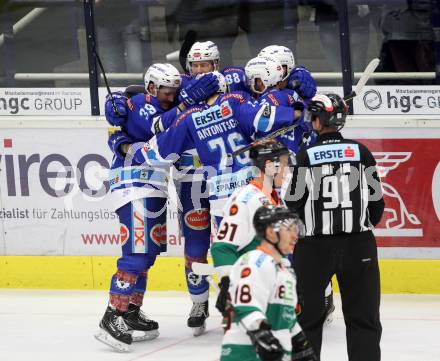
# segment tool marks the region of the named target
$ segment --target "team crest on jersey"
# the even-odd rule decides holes
[[[249,276],[251,273],[251,268],[247,267],[246,267],[241,270],[241,275],[240,273],[241,278],[245,278]]]
[[[237,204],[233,204],[230,208],[229,213],[230,216],[233,216],[237,214],[238,212],[238,206]]]
[[[352,144],[342,143],[336,144],[321,145],[314,147],[308,148],[307,151],[310,160],[310,164],[312,165],[335,162],[351,162],[360,161],[360,152],[358,144]]]

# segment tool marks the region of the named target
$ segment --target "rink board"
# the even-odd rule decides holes
[[[29,288],[52,289],[108,289],[110,277],[115,273],[116,257],[60,256],[2,256],[0,260],[0,288]],[[440,294],[440,260],[380,260],[381,280],[382,293],[401,293]],[[158,291],[186,291],[186,286],[184,275],[184,260],[180,257],[159,257],[148,275],[148,289]]]
[[[0,268],[1,275],[0,288],[106,289],[115,266],[115,256],[120,253],[119,225],[108,197],[107,169],[110,163],[111,155],[106,145],[107,125],[101,118],[34,119],[30,117],[3,117],[0,121],[1,134],[0,141]],[[381,251],[382,289],[384,293],[440,293],[440,119],[425,117],[415,119],[367,116],[350,119],[343,135],[363,140],[374,153],[381,171],[382,182],[386,185],[387,209],[381,223],[375,231]],[[184,241],[177,229],[176,197],[170,196],[170,208],[168,212],[168,253],[159,259],[151,271],[149,288],[156,290],[185,290],[182,254]]]

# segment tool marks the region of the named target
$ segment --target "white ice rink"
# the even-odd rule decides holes
[[[186,320],[190,307],[190,302],[186,294],[170,292],[150,293],[142,309],[151,317],[159,322],[161,335],[153,341],[133,344],[131,353],[125,354],[116,353],[93,337],[106,306],[107,293],[103,291],[51,291],[29,290],[0,290],[0,361],[138,361],[218,361],[222,334],[219,315],[212,306],[206,334],[194,339],[186,325]],[[383,295],[381,310],[383,330],[382,345],[382,361],[440,361],[440,296],[421,295]],[[325,330],[322,354],[322,361],[347,361],[345,346],[345,329],[340,308],[340,300],[336,294],[336,313],[334,322]]]

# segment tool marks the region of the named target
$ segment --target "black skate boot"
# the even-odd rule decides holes
[[[199,303],[194,302],[187,322],[188,327],[192,328],[194,336],[199,336],[205,332],[206,326],[206,320],[209,316],[208,307],[208,299],[207,301]]]
[[[326,295],[324,300],[325,304],[325,318],[324,325],[328,325],[328,324],[332,323],[333,319],[333,313],[335,309],[335,307],[333,301],[333,292],[331,292],[331,294],[327,296]]]
[[[124,313],[108,306],[104,315],[99,325],[100,329],[99,333],[95,335],[96,339],[110,346],[116,350],[120,352],[129,352],[129,346],[132,342],[132,337],[129,331],[127,326],[124,321],[123,316]]]
[[[151,340],[159,336],[159,326],[157,322],[150,319],[141,311],[140,307],[133,304],[129,304],[128,310],[123,316],[125,322],[128,327],[129,331],[132,335],[133,342],[148,340]]]

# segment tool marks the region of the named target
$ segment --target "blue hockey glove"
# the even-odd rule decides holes
[[[113,92],[112,95],[114,102],[112,101],[110,95],[106,95],[105,108],[105,113],[106,119],[111,125],[116,126],[122,126],[125,122],[127,118],[127,97],[121,92]]]
[[[219,87],[219,84],[216,76],[208,73],[200,78],[201,79],[191,81],[188,86],[181,90],[179,96],[179,102],[183,102],[187,107],[197,104],[205,100],[218,91]]]
[[[116,157],[123,159],[125,158],[125,154],[121,152],[120,146],[123,144],[130,144],[134,142],[135,141],[128,136],[128,135],[121,131],[116,131],[109,137],[108,142],[109,147]]]
[[[288,80],[288,87],[293,90],[297,91],[300,96],[305,99],[311,99],[316,93],[317,87],[315,81],[308,70],[305,67],[301,66],[293,69],[290,74]]]

